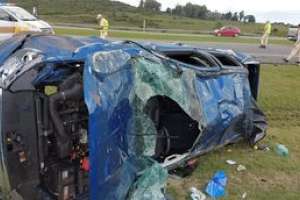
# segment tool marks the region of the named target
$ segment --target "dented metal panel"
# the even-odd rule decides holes
[[[166,96],[178,103],[183,110],[193,119],[198,121],[201,132],[192,149],[191,155],[197,155],[242,139],[252,140],[253,136],[255,123],[252,108],[257,108],[252,99],[248,78],[248,73],[246,69],[229,67],[222,69],[210,71],[203,69],[194,70],[189,66],[180,63],[176,65],[182,70],[175,70],[174,62],[167,59],[159,58],[142,51],[137,54],[131,54],[129,50],[124,49],[120,51],[109,51],[99,52],[91,56],[85,70],[85,98],[90,111],[90,138],[91,144],[90,155],[92,170],[91,195],[93,199],[107,199],[120,197],[115,191],[122,179],[121,173],[129,159],[137,160],[142,157],[154,155],[157,138],[156,128],[149,116],[145,114],[144,110],[148,101],[155,96]],[[139,171],[133,170],[126,173],[133,173],[135,178]],[[263,125],[266,125],[263,114],[259,114],[263,120]],[[261,134],[264,135],[265,126],[261,128]],[[134,180],[127,180],[128,184],[132,184]]]
[[[6,88],[25,71],[42,62],[45,66],[31,84],[46,83],[50,80],[60,80],[68,76],[68,71],[53,68],[53,64],[59,62],[65,63],[72,61],[84,63],[83,81],[85,102],[89,111],[89,157],[91,165],[90,178],[90,199],[139,199],[141,195],[146,194],[146,199],[159,199],[163,197],[162,189],[165,185],[167,171],[162,166],[169,168],[176,167],[181,162],[219,147],[244,139],[253,144],[265,137],[266,120],[264,115],[257,106],[252,96],[250,87],[248,70],[241,65],[237,66],[217,66],[210,68],[189,65],[146,50],[140,46],[133,44],[113,43],[96,39],[73,39],[54,36],[21,36],[14,42],[4,44],[0,50],[0,64],[11,61],[30,52],[37,52],[36,60],[19,64],[17,60],[11,69],[8,65],[0,67],[1,77],[1,87]],[[157,122],[152,119],[147,111],[147,105],[154,97],[163,97],[173,102],[185,115],[183,119],[188,118],[197,125],[197,135],[188,149],[179,154],[183,155],[175,163],[159,165],[154,159],[160,138],[173,138],[169,135],[165,136],[159,135]],[[239,60],[249,60],[249,57],[240,56]],[[190,135],[184,135],[185,129],[183,135],[188,139]],[[7,49],[1,54],[2,49]]]

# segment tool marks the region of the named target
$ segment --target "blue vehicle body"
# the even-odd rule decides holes
[[[89,112],[89,125],[88,132],[90,169],[89,180],[89,197],[94,200],[115,199],[138,199],[142,196],[148,195],[148,199],[161,199],[161,189],[164,185],[167,176],[166,169],[172,169],[195,157],[220,147],[243,140],[247,140],[252,145],[263,139],[267,127],[265,116],[258,108],[255,101],[259,84],[259,64],[250,57],[243,54],[211,49],[202,49],[177,45],[138,44],[131,42],[110,42],[94,38],[79,38],[75,39],[64,37],[36,35],[20,35],[0,45],[0,54],[1,94],[6,90],[20,91],[25,90],[34,90],[36,85],[58,82],[69,76],[71,72],[65,69],[55,68],[53,64],[60,63],[83,63],[83,82],[84,100]],[[10,171],[7,166],[6,148],[4,142],[1,146],[1,167],[2,191],[8,192],[17,188],[10,184]],[[204,66],[198,66],[174,59],[172,55],[178,55],[183,52],[188,52],[201,58],[207,56],[208,62],[212,59],[210,67]],[[14,86],[17,80],[36,66],[42,64],[46,66],[29,81],[27,86]],[[34,55],[29,63],[15,62],[15,66],[5,66],[10,58],[17,57],[18,52],[22,53],[21,57],[33,51]],[[189,126],[177,128],[184,131],[172,132],[172,124],[180,124],[180,120],[186,120]],[[217,59],[217,55],[224,56],[235,64],[234,66],[224,65]],[[181,140],[186,142],[186,146],[181,148],[177,145]],[[183,135],[185,130],[190,130],[192,139],[188,139],[190,135]],[[175,161],[169,158],[177,154]],[[1,132],[1,140],[6,136]],[[1,121],[5,116],[1,112]],[[154,113],[159,113],[157,117]]]

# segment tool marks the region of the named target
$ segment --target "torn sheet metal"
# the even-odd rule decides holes
[[[0,65],[7,61],[7,57],[14,58],[14,52],[21,52],[17,49],[29,51],[40,52],[38,63],[47,64],[31,84],[41,84],[63,79],[70,72],[55,68],[54,63],[80,62],[84,64],[84,91],[85,101],[89,111],[89,157],[91,165],[90,178],[90,199],[96,200],[115,199],[127,199],[130,195],[137,198],[142,194],[140,189],[146,187],[150,195],[155,190],[158,195],[150,196],[159,199],[161,196],[158,190],[165,185],[165,171],[152,160],[159,138],[155,122],[150,118],[145,109],[148,102],[154,97],[166,97],[177,103],[184,113],[197,123],[199,135],[194,141],[192,147],[182,154],[182,159],[188,159],[225,145],[244,139],[253,144],[265,137],[266,121],[264,114],[260,111],[252,97],[248,77],[248,69],[241,67],[227,67],[200,68],[153,54],[137,45],[131,44],[113,43],[96,39],[78,39],[54,36],[19,36],[0,47]],[[29,68],[34,66],[28,64],[13,68],[1,67],[1,87],[8,88],[11,82]],[[162,175],[160,180],[153,183],[152,172],[158,172]],[[174,166],[178,166],[179,162],[174,162]]]
[[[91,174],[91,199],[107,199],[113,195],[117,195],[114,189],[123,178],[119,175],[119,171],[124,171],[124,164],[130,159],[138,160],[141,156],[154,156],[157,139],[157,131],[154,123],[144,111],[146,104],[154,96],[166,96],[178,103],[183,110],[193,119],[199,121],[199,128],[202,132],[191,150],[191,155],[195,156],[236,141],[246,139],[251,143],[255,143],[258,135],[264,136],[266,126],[264,114],[257,112],[257,107],[252,99],[248,78],[248,70],[240,68],[236,69],[232,68],[220,69],[216,71],[200,70],[194,70],[189,66],[179,63],[180,71],[175,69],[173,61],[157,57],[142,51],[138,54],[132,54],[130,50],[124,48],[120,51],[111,51],[99,52],[91,56],[84,73],[85,81],[85,97],[90,113],[90,157],[92,169]],[[132,184],[134,180],[128,180],[128,184]],[[137,175],[140,171],[131,171]],[[260,117],[262,121],[254,121]],[[261,125],[261,129],[257,129]]]
[[[91,59],[84,73],[84,87],[86,103],[87,103],[90,115],[89,136],[91,171],[90,178],[91,176],[91,199],[125,199],[129,191],[129,187],[134,183],[138,174],[144,169],[144,162],[132,162],[137,160],[141,160],[142,154],[146,150],[144,140],[138,139],[135,140],[136,129],[140,129],[138,134],[143,135],[149,133],[151,137],[155,136],[154,128],[151,124],[147,126],[148,131],[144,131],[144,126],[138,121],[143,121],[143,115],[138,115],[135,117],[137,110],[135,109],[134,96],[130,96],[134,90],[134,74],[129,61],[130,57],[128,53],[121,51],[120,58],[129,58],[123,60],[123,70],[118,68],[119,64],[111,65],[101,64],[101,58],[105,59],[109,52],[105,52],[102,54],[97,53]],[[108,69],[102,68],[104,66],[116,66],[115,70],[112,68]],[[115,189],[121,187],[119,194]],[[114,60],[110,60],[110,62],[118,62],[118,59]],[[121,186],[126,184],[127,188]],[[140,142],[140,146],[135,144]],[[114,54],[115,50],[110,52]],[[128,171],[128,166],[131,166]],[[126,174],[126,179],[123,178]]]
[[[158,95],[163,96],[168,96],[178,102],[184,109],[188,113],[196,119],[201,120],[201,108],[197,99],[197,95],[186,92],[193,87],[193,82],[195,75],[191,70],[187,70],[181,74],[172,68],[164,65],[161,60],[149,54],[131,56],[130,52],[123,51],[116,53],[116,51],[100,52],[93,55],[85,71],[85,97],[90,114],[90,158],[92,167],[91,176],[94,180],[91,185],[92,198],[96,199],[101,196],[103,200],[111,194],[116,194],[113,187],[109,188],[103,186],[122,179],[122,176],[113,176],[117,171],[121,170],[128,159],[133,158],[138,159],[143,156],[153,156],[156,144],[156,128],[150,118],[144,112],[144,108],[150,98]],[[105,63],[109,57],[109,63]],[[120,64],[124,65],[120,69]],[[99,181],[96,185],[94,181]]]

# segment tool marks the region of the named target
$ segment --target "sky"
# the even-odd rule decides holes
[[[258,22],[264,22],[268,20],[272,22],[282,22],[294,24],[300,24],[300,0],[158,0],[162,5],[162,9],[164,10],[168,7],[174,8],[177,4],[184,5],[188,2],[201,5],[205,5],[212,11],[216,10],[220,12],[225,12],[232,11],[232,12],[244,10],[246,14],[254,14]],[[117,0],[131,5],[136,6],[139,4],[140,0]]]

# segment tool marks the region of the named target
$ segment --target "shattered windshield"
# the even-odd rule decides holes
[[[166,136],[164,131],[172,122],[165,122],[165,128],[161,128],[158,124],[158,118],[178,119],[177,117],[181,118],[186,121],[186,126],[182,126],[184,130],[188,126],[191,130],[190,137],[185,137],[191,141],[186,142],[186,146],[182,147],[182,152],[186,152],[192,147],[199,134],[199,123],[202,119],[201,107],[194,89],[194,82],[196,77],[194,71],[187,69],[179,72],[167,62],[143,51],[134,56],[123,50],[111,50],[94,53],[90,61],[92,61],[84,73],[85,100],[89,111],[90,121],[89,139],[90,143],[90,159],[93,164],[92,168],[97,170],[91,171],[92,182],[94,183],[91,187],[92,199],[115,199],[123,199],[124,191],[118,193],[119,189],[134,182],[136,175],[147,168],[151,169],[151,163],[146,166],[139,162],[132,167],[132,163],[138,160],[143,160],[153,158],[164,160],[164,157],[168,156],[175,151],[171,149],[166,152],[160,147],[165,138],[177,138],[178,136]],[[138,192],[133,192],[133,199],[138,199],[142,193]],[[160,187],[166,180],[165,176],[161,176],[162,180],[161,184],[156,187]],[[159,111],[161,116],[157,118],[155,112]],[[147,179],[152,178],[148,176],[144,178],[142,176],[140,180]],[[100,187],[104,185],[109,186],[115,185],[110,188]],[[119,176],[113,176],[117,171]],[[161,167],[154,171],[160,171]],[[165,102],[165,106],[160,103]],[[181,128],[179,132],[184,132]],[[166,173],[162,169],[162,174]]]

